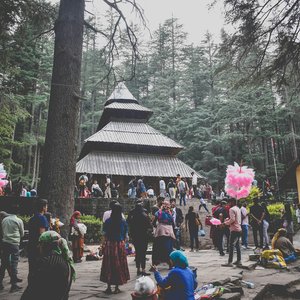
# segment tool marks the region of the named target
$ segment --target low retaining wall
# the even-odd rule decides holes
[[[26,215],[31,216],[34,212],[35,204],[38,199],[37,197],[26,197],[4,196],[0,196],[0,211],[4,211],[20,215]],[[75,198],[75,205],[74,209],[79,210],[82,214],[93,215],[97,217],[102,218],[104,211],[108,210],[110,201],[114,199],[111,198]],[[134,208],[136,199],[126,198],[118,198],[114,200],[119,201],[123,208],[124,214],[127,214],[130,210]],[[151,207],[156,203],[156,199],[144,199],[144,205],[147,209]]]

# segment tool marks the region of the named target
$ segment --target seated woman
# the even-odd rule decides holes
[[[173,266],[174,266],[164,279],[158,271],[157,272],[156,266],[152,266],[151,270],[154,271],[154,275],[157,282],[160,287],[165,288],[171,287],[166,290],[165,300],[194,300],[194,291],[197,286],[197,282],[194,274],[188,266],[188,262],[186,257],[181,251],[177,250],[172,252],[169,257]]]
[[[56,231],[48,231],[43,233],[42,233],[39,239],[40,253],[40,258],[38,259],[35,271],[32,275],[27,287],[20,300],[31,300],[36,299],[51,300],[55,299],[60,300],[67,300],[72,281],[75,277],[75,272],[73,266],[72,256],[68,248],[66,240],[62,238]]]
[[[276,233],[273,238],[272,241],[272,249],[276,249],[280,250],[282,254],[284,259],[285,259],[286,263],[291,262],[296,260],[295,249],[293,245],[289,239],[287,237],[287,230],[283,228],[280,228]]]

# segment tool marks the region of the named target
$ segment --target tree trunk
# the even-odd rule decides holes
[[[60,5],[58,18],[55,25],[55,38],[54,61],[49,106],[48,119],[44,149],[41,185],[39,194],[49,200],[49,210],[60,218],[64,224],[68,224],[70,216],[74,208],[74,193],[76,165],[76,156],[78,125],[79,104],[80,92],[80,83],[83,37],[84,14],[85,4],[84,0],[61,0]],[[65,235],[68,228],[64,225],[65,229],[63,233]]]

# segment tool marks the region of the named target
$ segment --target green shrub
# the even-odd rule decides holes
[[[28,225],[29,219],[32,217],[30,216],[26,216],[28,215],[22,216],[24,215],[18,215],[18,217],[22,220],[24,224],[24,228],[27,229],[28,229]]]
[[[102,235],[102,220],[91,215],[83,215],[81,218],[81,222],[84,223],[87,227],[87,232],[85,235],[85,243],[99,243],[101,239]]]
[[[275,204],[271,204],[267,206],[269,212],[271,217],[271,220],[276,220],[281,219],[282,213],[283,208],[284,210],[284,204],[282,203],[273,203]]]
[[[81,218],[82,223],[84,223],[87,227],[87,232],[85,236],[85,243],[99,243],[101,239],[102,235],[102,221],[94,216],[90,215],[83,215]],[[23,221],[25,230],[26,229],[28,229],[28,223],[31,216],[27,216],[19,215],[18,217]]]

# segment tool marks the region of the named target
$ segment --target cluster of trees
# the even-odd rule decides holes
[[[151,108],[154,112],[150,122],[153,127],[182,144],[185,148],[179,155],[181,159],[208,178],[212,185],[219,189],[223,186],[226,166],[236,161],[255,168],[258,180],[267,176],[275,186],[274,160],[280,175],[295,158],[299,157],[300,132],[299,69],[299,36],[295,8],[299,15],[298,0],[290,1],[281,19],[270,20],[269,31],[259,21],[268,16],[267,8],[276,7],[267,0],[264,8],[251,2],[252,7],[241,4],[246,1],[234,1],[226,0],[228,20],[239,23],[239,32],[231,36],[223,30],[220,42],[216,43],[208,32],[199,45],[189,44],[184,27],[175,17],[167,20],[154,32],[151,41],[138,40],[139,54],[133,49],[131,41],[125,38],[129,31],[119,31],[110,48],[98,45],[99,31],[93,20],[88,20],[89,26],[84,27],[83,56],[81,71],[81,92],[78,96],[80,109],[78,137],[78,152],[85,138],[95,132],[105,102],[114,88],[116,81],[124,80],[129,89],[142,105]],[[0,161],[4,162],[10,173],[16,177],[21,175],[29,184],[36,185],[40,176],[39,172],[46,132],[46,127],[51,80],[54,39],[51,32],[57,13],[57,7],[40,1],[7,1],[0,11],[0,111]],[[102,35],[110,36],[116,32],[115,24],[119,17],[110,10],[101,29]],[[135,28],[135,36],[139,38],[141,29]],[[292,19],[288,26],[281,26],[287,23],[288,16]]]

